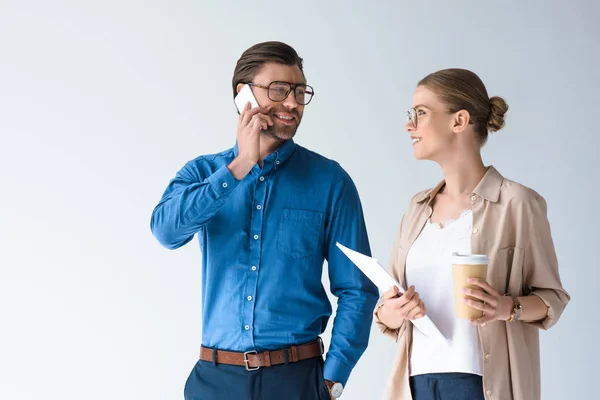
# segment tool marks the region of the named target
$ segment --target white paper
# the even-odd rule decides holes
[[[395,286],[402,290],[401,286],[385,268],[375,259],[350,249],[336,242],[337,247],[378,287],[381,292],[387,292]],[[435,340],[444,344],[449,343],[430,318],[427,316],[411,321],[415,327],[430,339]]]

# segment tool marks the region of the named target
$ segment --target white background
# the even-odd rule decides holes
[[[435,185],[442,176],[436,164],[415,161],[403,126],[417,80],[440,68],[461,67],[473,70],[485,81],[490,95],[504,96],[510,106],[506,129],[491,137],[484,151],[485,163],[494,165],[507,177],[532,187],[546,197],[563,280],[573,299],[557,326],[542,335],[542,399],[586,399],[598,376],[594,368],[600,355],[597,338],[598,314],[598,164],[593,161],[600,144],[597,118],[600,112],[599,36],[597,1],[512,1],[364,2],[352,6],[350,2],[176,1],[0,1],[0,399],[182,399],[183,385],[198,356],[201,333],[200,252],[196,241],[173,253],[161,247],[148,230],[151,212],[171,177],[190,159],[234,145],[236,120],[230,84],[235,63],[245,48],[264,40],[281,40],[293,45],[305,60],[305,73],[316,91],[297,136],[298,143],[339,161],[351,174],[361,194],[374,255],[386,264],[399,219],[414,192]],[[371,344],[352,374],[343,399],[379,399],[394,358],[395,345],[373,329]]]

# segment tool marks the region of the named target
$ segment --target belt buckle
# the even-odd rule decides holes
[[[253,350],[255,351],[248,351],[244,352],[244,359],[245,367],[247,371],[255,371],[261,368],[259,367],[261,366],[254,367],[250,367],[249,364],[248,355],[253,355],[258,354],[257,351]]]

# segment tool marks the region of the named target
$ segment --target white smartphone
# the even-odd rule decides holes
[[[251,104],[251,109],[259,106],[255,98],[251,89],[250,85],[245,84],[238,94],[236,95],[235,99],[235,103],[239,113],[241,113],[247,103],[250,102]]]

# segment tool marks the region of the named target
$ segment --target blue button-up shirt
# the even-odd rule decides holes
[[[334,246],[337,242],[370,256],[370,250],[361,205],[355,185],[339,164],[304,148],[290,140],[283,143],[279,149],[265,158],[262,168],[257,164],[243,180],[237,181],[227,167],[238,154],[238,146],[218,154],[202,156],[187,163],[170,183],[152,215],[151,230],[161,244],[172,250],[187,244],[197,232],[203,257],[202,274],[203,327],[202,342],[204,346],[232,351],[273,350],[315,340],[325,329],[332,310],[321,280],[323,263],[327,259],[332,293],[338,298],[338,308],[324,370],[324,378],[345,384],[352,369],[368,345],[373,309],[378,297],[377,288]]]

